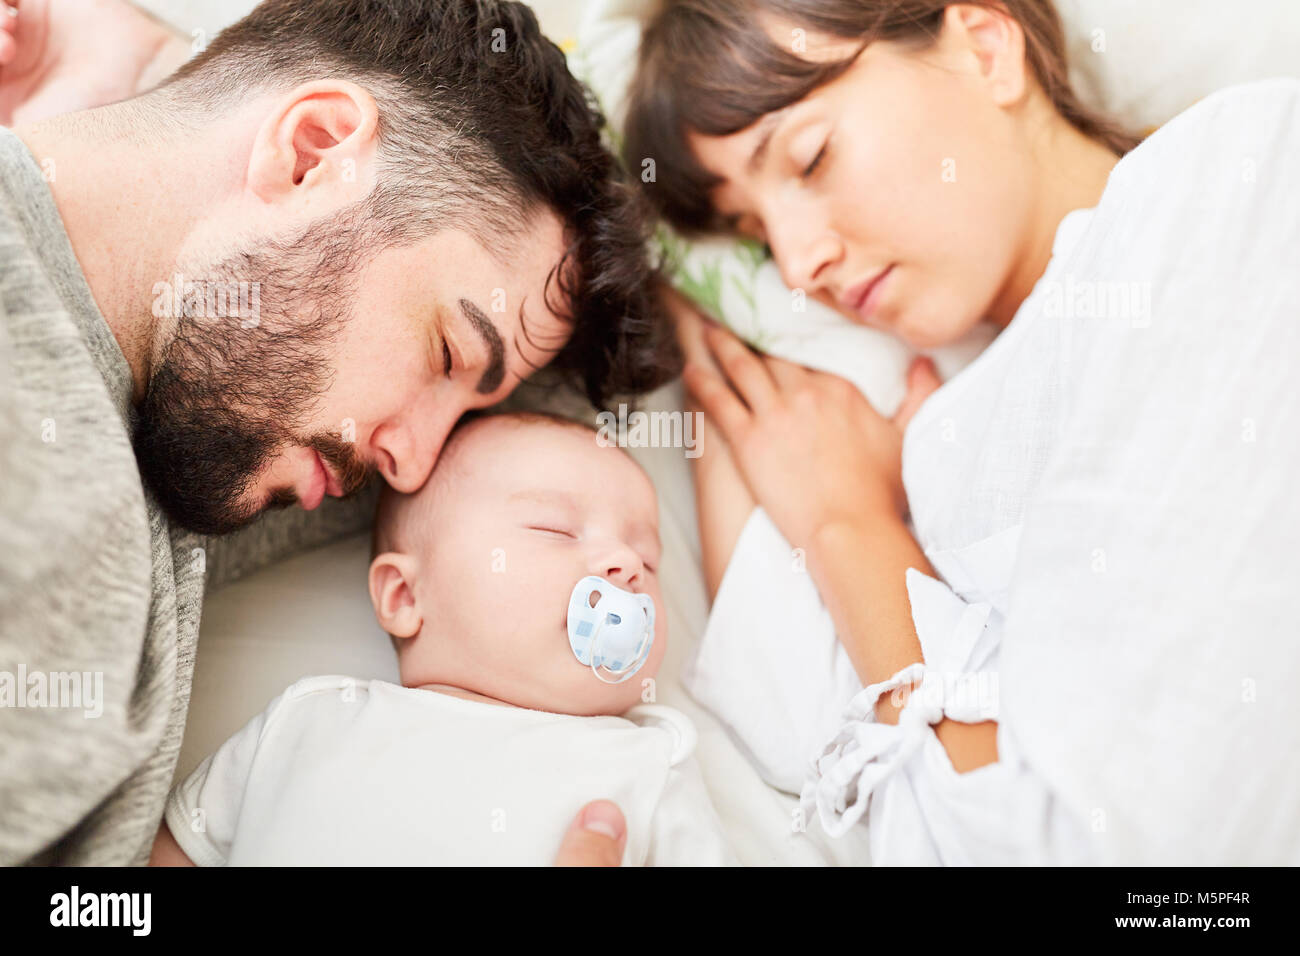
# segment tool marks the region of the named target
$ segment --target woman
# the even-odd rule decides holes
[[[1285,549],[1300,523],[1282,490],[1300,471],[1287,431],[1300,417],[1280,356],[1300,352],[1295,254],[1300,205],[1282,170],[1300,155],[1300,91],[1286,81],[1217,97],[1171,123],[1120,164],[1136,141],[1082,107],[1067,88],[1060,26],[1047,0],[949,5],[921,0],[685,0],[669,6],[646,32],[628,114],[626,156],[657,159],[649,195],[676,228],[750,235],[768,244],[787,284],[921,349],[953,342],[983,320],[1004,331],[971,367],[941,389],[930,367],[914,364],[900,416],[886,421],[842,380],[751,353],[731,335],[682,315],[688,387],[721,438],[696,464],[702,550],[712,593],[754,504],[762,506],[790,545],[805,550],[809,570],[865,689],[804,797],[834,833],[870,810],[873,851],[883,862],[1282,860],[1300,852],[1295,803],[1295,773],[1263,783],[1275,746],[1242,741],[1280,733],[1294,746],[1297,710],[1281,695],[1263,703],[1252,684],[1262,672],[1300,676],[1285,581],[1296,565]],[[1000,721],[955,691],[964,676],[1001,671]],[[1238,515],[1233,496],[1254,498],[1252,511]],[[1255,429],[1268,420],[1266,448]]]

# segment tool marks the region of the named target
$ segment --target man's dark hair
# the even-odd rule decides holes
[[[549,306],[572,319],[572,338],[551,364],[578,384],[595,406],[612,396],[648,391],[676,375],[681,361],[656,296],[657,272],[648,254],[649,216],[601,138],[604,120],[587,90],[568,70],[563,53],[541,34],[534,12],[522,4],[498,0],[267,0],[223,33],[155,92],[173,112],[196,121],[250,96],[325,77],[344,77],[367,89],[379,105],[379,177],[366,209],[368,251],[413,241],[453,225],[469,230],[492,249],[528,226],[530,214],[548,208],[563,220],[570,247],[546,286]]]

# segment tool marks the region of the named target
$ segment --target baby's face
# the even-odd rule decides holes
[[[594,432],[543,422],[486,419],[471,425],[421,494],[429,499],[410,511],[414,525],[403,529],[419,556],[413,593],[422,618],[421,630],[401,658],[404,684],[446,683],[523,707],[572,714],[620,713],[641,700],[644,681],[655,677],[665,650],[667,617],[656,572],[661,555],[655,490],[645,473],[620,449],[598,445]],[[649,656],[642,668],[620,684],[606,684],[576,658],[570,646],[567,625],[568,601],[579,578],[597,575],[623,589],[652,597],[656,607],[656,636]]]

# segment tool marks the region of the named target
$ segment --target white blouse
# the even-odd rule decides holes
[[[1300,863],[1300,632],[1295,610],[1300,534],[1300,349],[1300,82],[1279,80],[1222,90],[1161,128],[1115,167],[1098,207],[1069,214],[1060,225],[1050,265],[1008,327],[979,358],[935,393],[914,418],[904,439],[903,472],[917,538],[942,582],[911,571],[907,583],[926,664],[862,691],[804,787],[803,805],[834,833],[866,817],[876,863]],[[998,762],[958,775],[931,728],[945,715],[961,722],[997,719]],[[895,726],[875,723],[872,709],[881,692],[923,676]]]

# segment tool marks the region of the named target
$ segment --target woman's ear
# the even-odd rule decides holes
[[[372,95],[355,83],[339,80],[323,80],[302,84],[274,102],[254,137],[248,162],[247,181],[253,193],[266,203],[273,203],[311,191],[318,198],[323,189],[331,196],[317,199],[313,207],[342,206],[363,198],[371,192],[374,160],[378,145],[378,108]]]
[[[978,69],[995,104],[999,106],[1013,106],[1024,97],[1028,87],[1028,65],[1026,61],[1024,30],[1017,20],[1000,7],[969,4],[953,4],[944,11],[944,30],[974,56]]]
[[[387,633],[398,639],[408,639],[419,635],[423,622],[423,615],[413,588],[419,564],[414,556],[395,552],[387,552],[374,557],[369,570],[369,590],[378,623]]]

